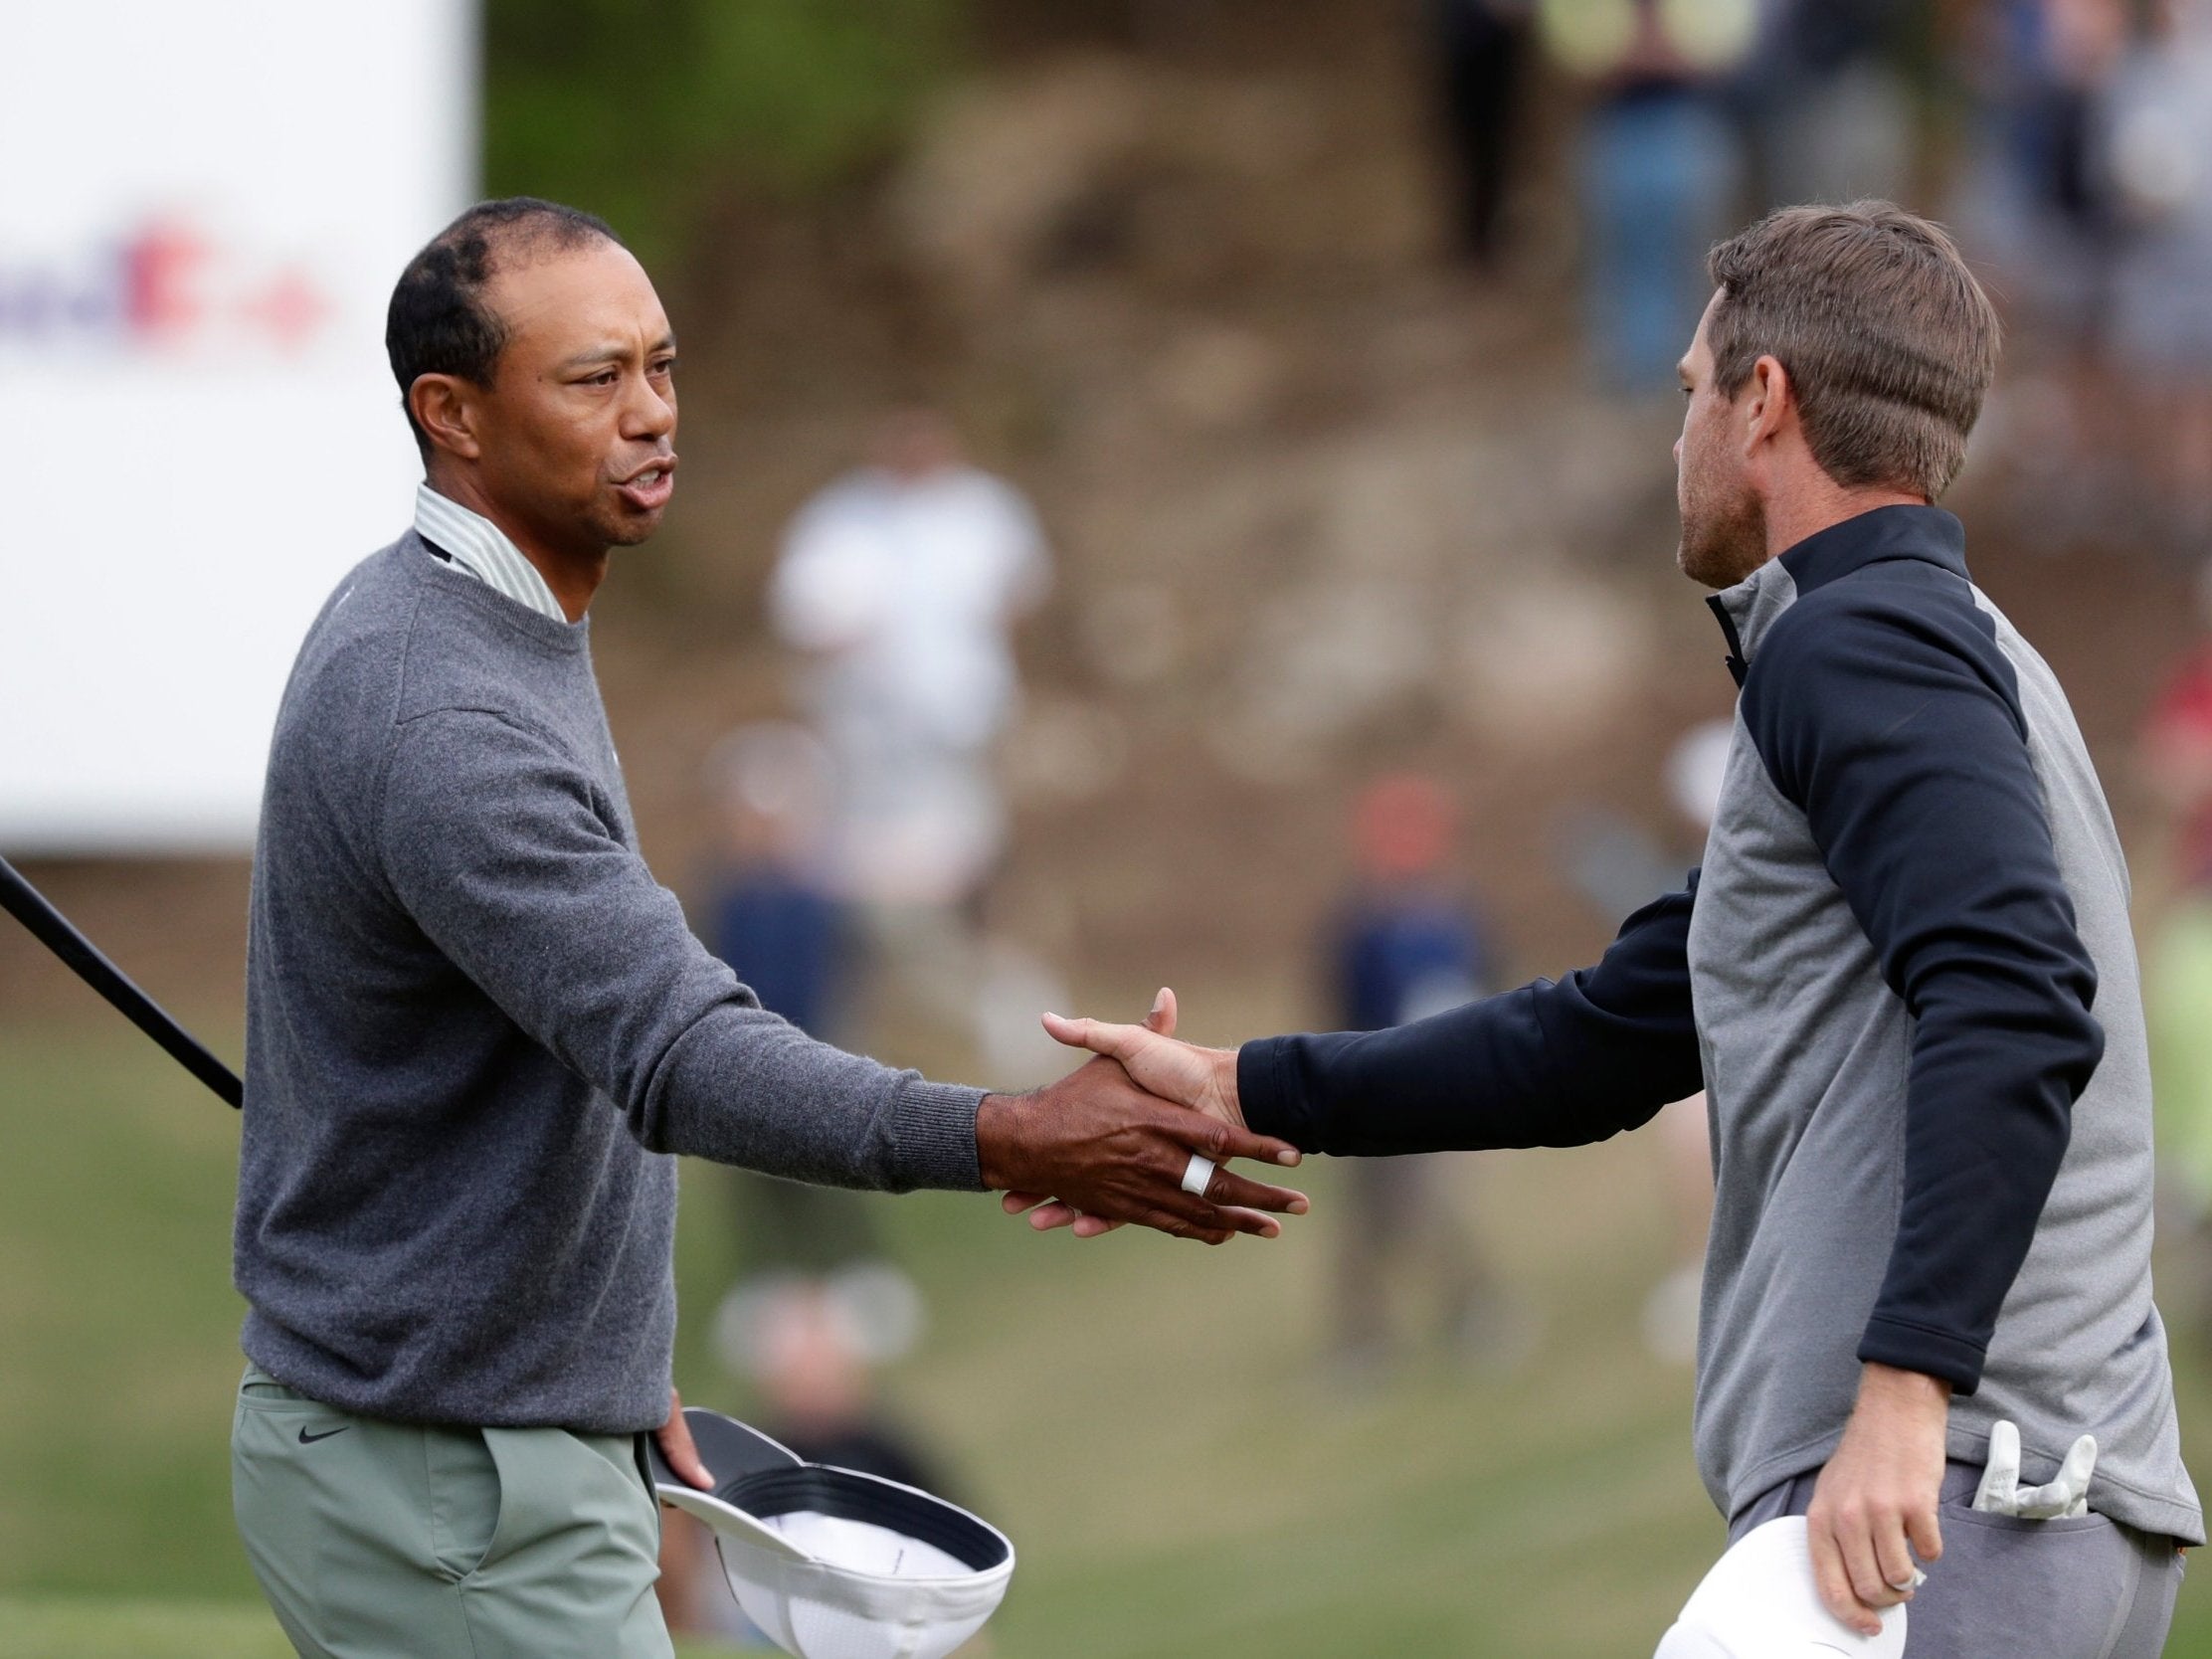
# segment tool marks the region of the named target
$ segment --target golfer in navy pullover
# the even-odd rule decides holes
[[[1782,1513],[1804,1513],[1822,1597],[1836,1616],[1870,1633],[1882,1608],[1912,1599],[1910,1659],[2150,1659],[2162,1649],[2184,1546],[2204,1541],[2201,1509],[2180,1455],[2164,1331],[2151,1298],[2151,1098],[2124,863],[2107,805],[2064,695],[2047,665],[1969,579],[1960,522],[1930,504],[1954,474],[1997,355],[1994,312],[1942,233],[1883,203],[1780,213],[1714,252],[1716,294],[1683,367],[1688,406],[1679,457],[1683,570],[1710,585],[1739,698],[1735,740],[1705,859],[1683,889],[1633,915],[1597,966],[1382,1032],[1287,1036],[1201,1051],[1136,1027],[1055,1021],[1055,1035],[1121,1058],[1147,1086],[1313,1151],[1359,1156],[1595,1142],[1702,1088],[1711,1110],[1717,1191],[1703,1297],[1695,1435],[1701,1474],[1736,1536]],[[2049,1480],[2079,1435],[2098,1444],[2087,1516],[2035,1522],[1969,1508],[1995,1423],[2018,1425],[2026,1479]]]

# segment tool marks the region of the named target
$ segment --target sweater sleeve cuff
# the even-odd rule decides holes
[[[900,1188],[984,1192],[976,1139],[976,1122],[980,1103],[987,1091],[979,1088],[935,1083],[915,1076],[904,1084],[897,1103],[894,1131],[896,1185]]]
[[[1868,1324],[1857,1353],[1858,1360],[1924,1374],[1949,1382],[1957,1396],[1971,1395],[1977,1389],[1986,1356],[1982,1348],[1952,1335],[1877,1315]]]
[[[1312,1112],[1288,1059],[1292,1037],[1271,1037],[1246,1042],[1237,1050],[1237,1105],[1248,1129],[1257,1134],[1276,1137],[1308,1153],[1319,1150]]]

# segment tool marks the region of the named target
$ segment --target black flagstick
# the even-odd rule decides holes
[[[127,1018],[234,1109],[243,1105],[242,1079],[139,989],[4,859],[0,857],[0,905]]]

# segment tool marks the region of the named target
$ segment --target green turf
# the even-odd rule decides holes
[[[1716,1548],[1720,1531],[1690,1467],[1687,1377],[1648,1361],[1634,1339],[1634,1312],[1665,1237],[1652,1150],[1629,1142],[1584,1151],[1462,1161],[1453,1171],[1505,1275],[1543,1312],[1542,1340],[1525,1369],[1498,1379],[1423,1360],[1365,1392],[1330,1385],[1318,1365],[1329,1280],[1328,1167],[1306,1171],[1319,1212],[1282,1243],[1208,1250],[1126,1233],[1091,1243],[1032,1237],[986,1202],[939,1196],[881,1201],[889,1232],[930,1294],[935,1321],[922,1351],[887,1381],[890,1403],[931,1439],[968,1494],[1016,1538],[1022,1563],[995,1632],[1000,1659],[1282,1659],[1376,1653],[1559,1659],[1644,1654]],[[229,1524],[226,1443],[239,1306],[226,1280],[236,1121],[120,1026],[0,1027],[0,1659],[253,1659],[285,1651],[259,1605]],[[679,1269],[686,1312],[678,1379],[694,1402],[742,1405],[705,1351],[705,1317],[731,1263],[714,1171],[689,1172]],[[2179,1339],[2183,1420],[2200,1467],[2212,1467],[2212,1385],[2197,1337]],[[2171,1655],[2212,1655],[2212,1603],[2186,1593]]]
[[[24,1597],[0,1595],[0,1659],[293,1659],[293,1651],[260,1604],[122,1599],[118,1597]],[[704,1649],[678,1648],[679,1659],[709,1659]]]

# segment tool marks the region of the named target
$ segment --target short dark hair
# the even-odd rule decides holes
[[[410,260],[393,290],[387,314],[386,350],[418,448],[427,460],[431,446],[408,401],[412,386],[424,374],[444,372],[489,387],[508,336],[503,321],[484,299],[484,289],[498,271],[515,259],[539,252],[568,252],[599,240],[622,246],[612,229],[598,217],[574,208],[529,196],[483,201],[465,211]]]
[[[1812,457],[1840,485],[1885,485],[1938,498],[1963,465],[1966,443],[1996,369],[2001,333],[1997,312],[1953,243],[1939,227],[1885,201],[1865,200],[1838,207],[1803,206],[1781,209],[1711,251],[1707,269],[1721,294],[1708,327],[1718,389],[1733,399],[1761,355],[1772,355],[1789,372]]]

